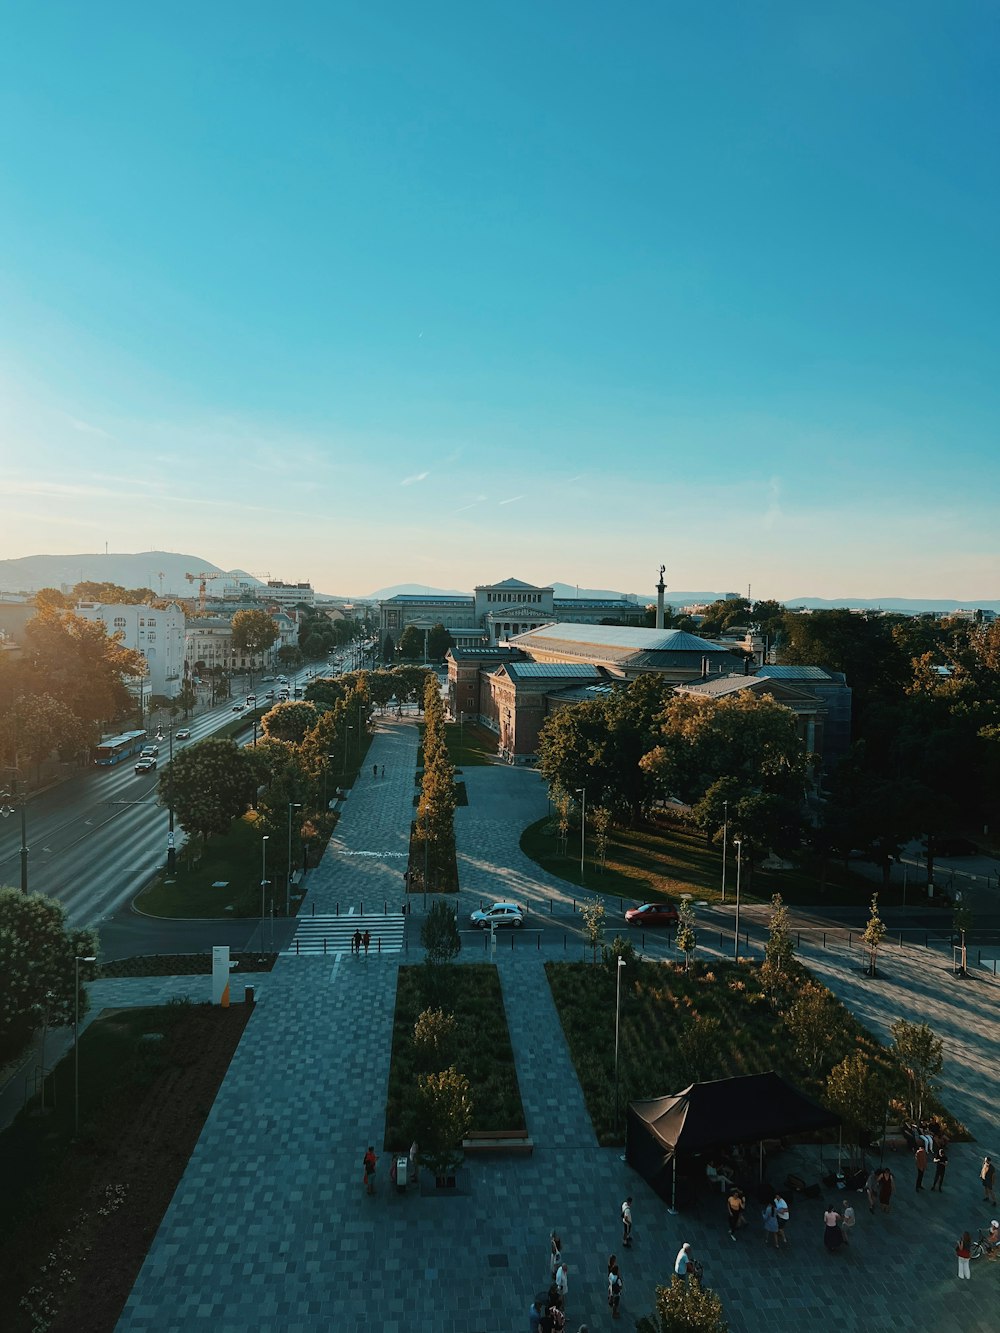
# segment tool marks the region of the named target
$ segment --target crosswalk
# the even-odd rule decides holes
[[[284,953],[294,956],[350,953],[355,932],[370,933],[369,956],[376,956],[380,953],[397,953],[402,950],[404,941],[405,917],[402,913],[384,915],[380,914],[328,916],[308,915],[298,918],[295,933]]]

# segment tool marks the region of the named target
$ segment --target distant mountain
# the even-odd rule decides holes
[[[68,590],[81,581],[110,582],[127,588],[146,587],[164,595],[188,596],[197,591],[197,585],[188,582],[184,575],[205,573],[226,574],[218,566],[202,557],[171,552],[151,551],[138,553],[87,553],[75,555],[38,555],[0,561],[0,591],[12,593],[32,593],[46,586]],[[239,570],[230,572],[229,584],[258,584],[259,580]],[[209,591],[219,591],[228,581],[220,579],[209,582]]]
[[[427,586],[407,583],[388,587],[376,590],[360,600],[383,600],[402,595],[471,597],[472,593],[453,590],[445,590]]]
[[[912,599],[890,596],[874,599],[843,598],[834,600],[817,598],[799,597],[782,599],[786,607],[806,607],[812,609],[834,609],[839,608],[856,609],[891,610],[913,615],[925,613],[945,613],[965,609],[979,609],[1000,612],[1000,601],[979,599],[952,600],[946,599]]]

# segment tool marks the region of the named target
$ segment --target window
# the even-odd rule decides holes
[[[147,639],[151,641],[155,640],[156,636],[156,631],[150,630],[147,635]]]
[[[124,629],[126,626],[126,621],[124,617],[120,616],[116,616],[113,621],[113,627],[116,629]]]

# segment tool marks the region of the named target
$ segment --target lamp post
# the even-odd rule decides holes
[[[583,882],[585,873],[584,864],[585,846],[586,804],[586,788],[582,787],[581,789],[577,789],[577,794],[580,794],[582,798],[581,817],[581,833],[580,866],[581,882]]]
[[[171,877],[175,874],[176,866],[176,855],[174,829],[174,815],[172,794],[173,786],[172,771],[171,778],[167,785],[168,791],[168,825],[167,848],[167,875]],[[173,733],[174,725],[172,717],[168,724],[169,746],[169,764],[172,765],[173,755]],[[156,732],[156,739],[161,742],[164,738],[161,725]]]
[[[625,959],[619,956],[617,960],[616,981],[615,1047],[614,1063],[615,1075],[615,1128],[617,1133],[619,1121],[619,1041],[620,1019],[620,997],[621,971],[626,965]]]
[[[22,893],[27,894],[29,890],[28,865],[29,848],[27,843],[26,822],[26,809],[27,799],[26,792],[22,791],[19,796],[13,788],[0,792],[0,816],[7,818],[15,812],[15,799],[20,808],[20,823],[21,843],[19,851],[20,859],[20,885]]]
[[[262,955],[264,951],[265,931],[264,920],[265,922],[265,892],[268,882],[266,875],[266,844],[270,835],[262,835],[262,852],[261,889],[261,943],[260,948]]]
[[[728,800],[724,800],[724,818],[723,837],[722,860],[722,903],[726,903],[726,879],[727,857],[728,829]]]
[[[79,975],[79,966],[81,962],[89,964],[96,962],[96,956],[76,956],[74,960],[75,968],[75,984],[74,999],[75,1003],[74,1018],[74,1137],[79,1137],[79,988],[80,984]]]
[[[288,802],[288,832],[287,855],[286,890],[286,918],[289,914],[290,898],[291,854],[292,809],[302,809],[301,803],[293,802]]]
[[[347,751],[348,751],[349,738],[348,734],[353,728],[353,724],[346,724],[343,749],[343,757],[342,776],[346,776]]]
[[[335,760],[335,753],[329,753],[325,756],[327,761],[324,767],[324,807],[329,810],[328,793],[328,777],[330,766],[330,762]]]
[[[740,903],[741,865],[741,859],[742,839],[734,839],[734,844],[737,850],[736,908],[735,921],[734,961],[739,962],[739,925]]]

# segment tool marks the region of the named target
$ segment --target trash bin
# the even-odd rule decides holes
[[[409,1164],[407,1155],[399,1155],[396,1160],[396,1186],[397,1192],[405,1192],[407,1187],[408,1173]]]
[[[245,988],[245,1005],[252,1007],[255,1002],[255,989],[253,985],[247,985]]]

